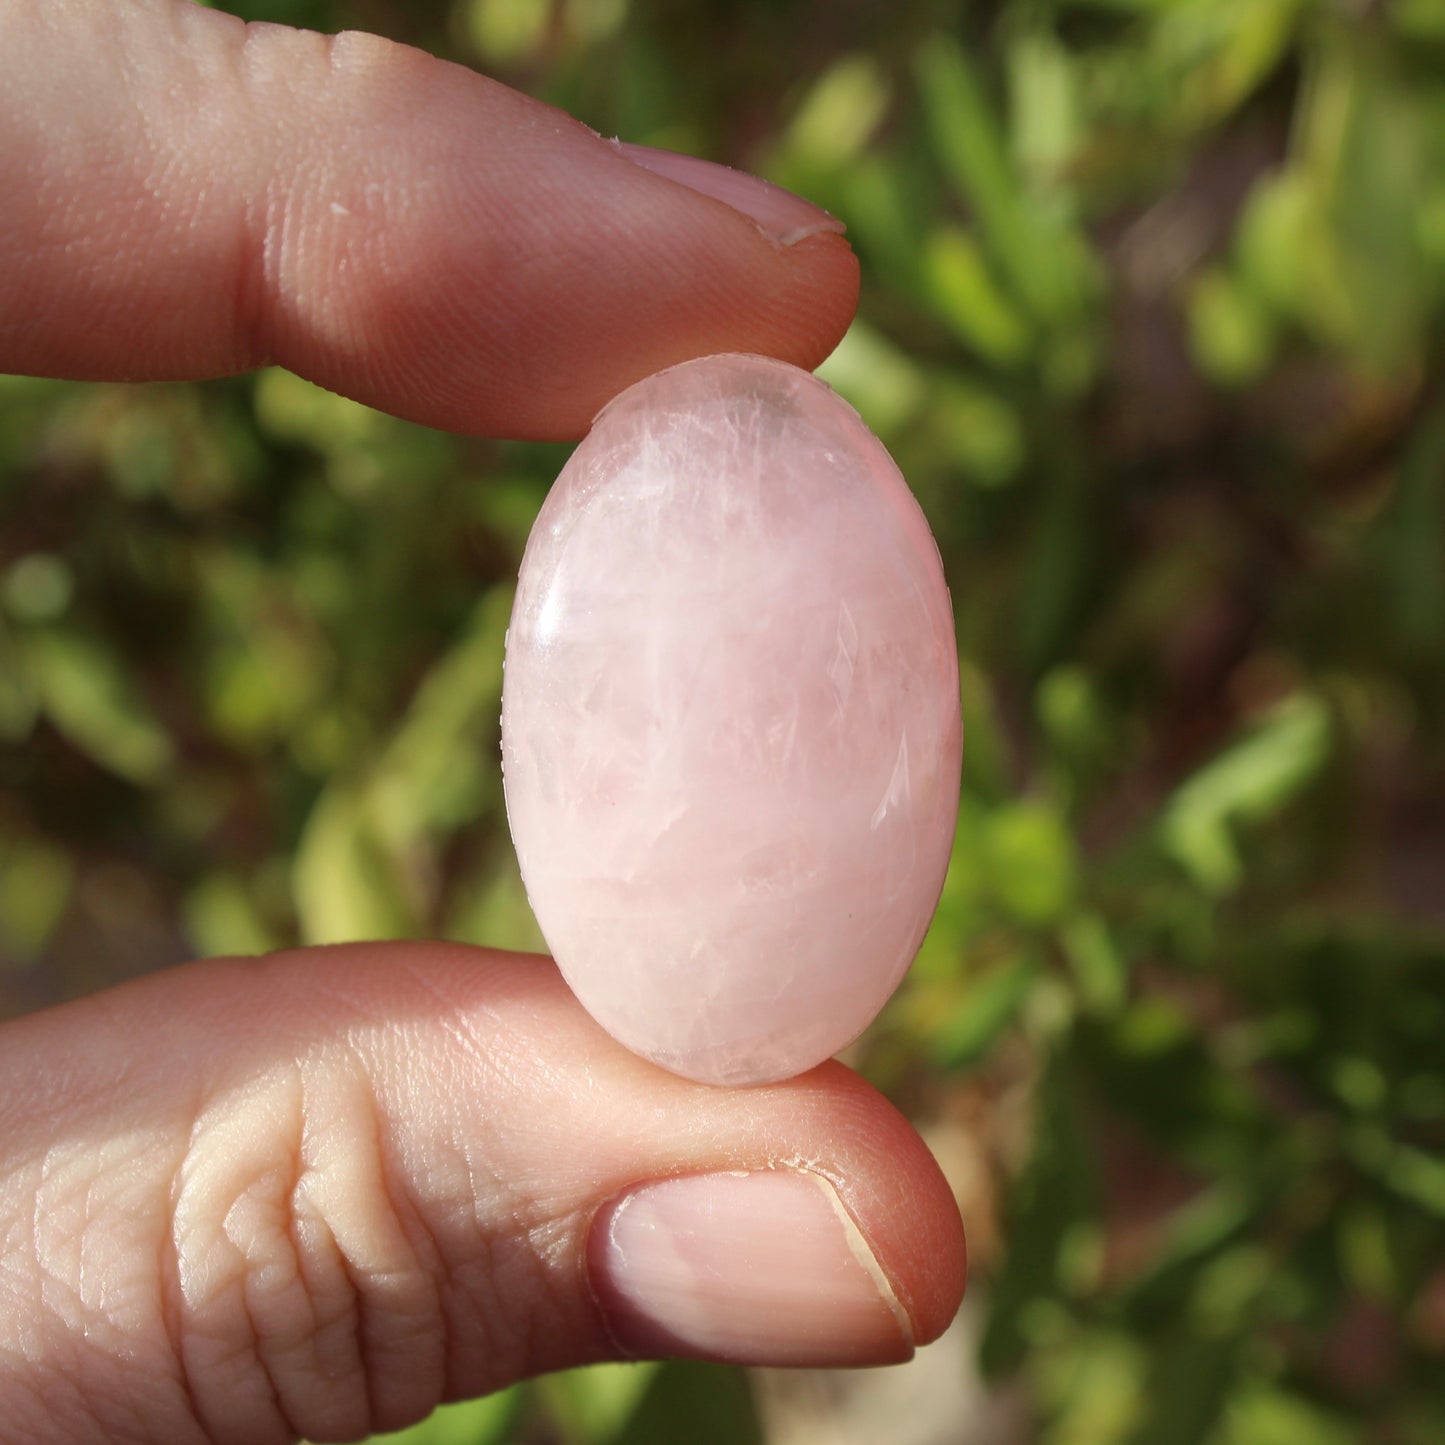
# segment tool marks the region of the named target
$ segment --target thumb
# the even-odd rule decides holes
[[[750,1363],[829,1365],[895,1362],[945,1329],[962,1291],[965,1255],[957,1209],[924,1145],[882,1097],[837,1064],[758,1090],[721,1090],[672,1077],[626,1053],[589,1021],[546,960],[443,945],[374,945],[198,964],[9,1025],[0,1033],[0,1397],[7,1401],[0,1439],[225,1441],[346,1440],[412,1423],[441,1402],[487,1392],[534,1373],[607,1358],[678,1354]]]
[[[598,408],[625,386],[656,369],[709,351],[759,351],[812,368],[837,344],[857,302],[858,268],[836,221],[788,192],[707,162],[606,142],[563,114],[459,67],[365,34],[322,35],[241,21],[181,0],[55,0],[0,7],[0,369],[88,379],[178,379],[225,375],[274,361],[356,399],[428,425],[494,435],[579,437]]]

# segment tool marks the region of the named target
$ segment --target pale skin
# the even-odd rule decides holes
[[[639,1352],[599,1297],[594,1224],[608,1202],[650,1181],[734,1171],[794,1170],[826,1181],[875,1262],[915,1344],[937,1337],[956,1311],[965,1278],[961,1225],[950,1191],[917,1134],[877,1092],[837,1063],[761,1090],[725,1091],[679,1080],[629,1055],[586,1018],[547,960],[439,944],[392,943],[195,964],[0,1028],[0,1442],[351,1440],[540,1372]],[[110,381],[209,378],[276,362],[366,403],[427,424],[477,434],[574,438],[617,390],[664,365],[708,351],[757,351],[812,367],[836,344],[857,303],[857,264],[832,229],[782,239],[717,199],[633,164],[569,118],[463,70],[369,36],[326,38],[241,22],[172,0],[2,0],[0,21],[0,370]],[[908,1344],[881,1336],[854,1349],[850,1363],[904,1358]],[[798,1358],[776,1334],[767,1349],[778,1363]]]

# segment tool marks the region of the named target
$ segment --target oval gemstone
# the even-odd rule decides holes
[[[510,824],[529,900],[558,965],[585,1008],[622,1044],[678,1074],[738,1086],[788,1078],[839,1051],[871,1022],[911,964],[939,898],[957,816],[961,747],[958,671],[951,608],[938,550],[920,509],[889,455],[848,405],[814,376],[773,359],[723,354],[686,363],[644,379],[609,404],[559,476],[535,523],[522,564],[508,638],[502,718],[504,785]]]

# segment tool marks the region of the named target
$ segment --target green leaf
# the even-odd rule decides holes
[[[1038,196],[1065,201],[1072,210],[1073,188],[1070,167],[1080,143],[1081,131],[1075,64],[1068,50],[1048,30],[1031,28],[1018,34],[1007,48],[1009,86],[1009,135],[1016,165]]]
[[[955,39],[942,33],[929,36],[915,56],[915,74],[930,135],[941,165],[976,218],[990,257],[1027,310],[1038,320],[1054,325],[1076,316],[1089,292],[1087,255],[1081,238],[1056,215],[1045,215],[1029,205],[1021,194],[994,112],[975,69]]]
[[[980,978],[970,980],[963,985],[964,997],[948,1018],[940,1023],[930,1042],[930,1052],[940,1067],[953,1071],[963,1070],[973,1065],[991,1049],[1001,1035],[1018,1017],[1041,973],[1038,963],[1032,958],[1021,957],[995,967]]]
[[[0,971],[8,958],[28,962],[40,955],[63,915],[72,893],[75,868],[66,852],[24,835],[7,840],[0,834]]]
[[[929,234],[925,244],[924,271],[930,299],[940,316],[963,344],[997,367],[1015,366],[1030,353],[1031,339],[1028,326],[996,286],[980,249],[966,232],[946,225]]]
[[[77,633],[48,630],[32,633],[25,641],[25,653],[43,711],[58,730],[101,766],[136,784],[153,784],[169,769],[174,755],[171,743],[115,657],[97,641]]]
[[[74,579],[69,565],[61,558],[49,553],[38,552],[25,555],[10,565],[0,583],[0,600],[12,616],[24,622],[41,623],[54,621],[66,611],[74,592]]]
[[[1154,61],[1179,86],[1175,102],[1178,113],[1190,128],[1202,126],[1234,112],[1276,69],[1287,55],[1298,19],[1311,0],[1188,0],[1171,6],[1154,31],[1151,47]]]
[[[1445,42],[1445,0],[1396,0],[1389,12],[1390,22],[1403,34],[1429,40]]]
[[[853,53],[834,62],[810,87],[784,136],[783,147],[788,159],[815,169],[836,169],[852,161],[866,146],[886,114],[891,98],[889,84],[872,56]]]
[[[1445,486],[1445,407],[1436,407],[1423,418],[1411,436],[1398,471],[1393,495],[1379,523],[1378,548],[1381,555],[1380,573],[1397,635],[1407,651],[1422,659],[1438,659],[1445,644]]]
[[[479,55],[492,65],[514,64],[532,58],[544,45],[553,11],[552,0],[469,0],[464,12],[468,34]]]
[[[39,713],[39,702],[35,682],[25,661],[22,642],[0,618],[0,742],[10,743],[22,740],[31,732]]]
[[[538,1380],[533,1388],[549,1419],[559,1428],[567,1445],[605,1445],[620,1440],[661,1366],[654,1362],[605,1364],[550,1375]]]
[[[202,956],[238,955],[253,956],[269,952],[283,943],[265,923],[243,880],[231,873],[216,872],[205,877],[187,894],[183,908],[186,933],[193,948]]]
[[[1231,833],[1235,825],[1263,820],[1279,810],[1317,774],[1329,755],[1331,740],[1329,717],[1324,705],[1313,696],[1299,695],[1279,706],[1253,733],[1212,761],[1177,789],[1167,805],[1162,824],[1165,847],[1202,887],[1217,895],[1231,891],[1241,883],[1244,869]]]
[[[1022,802],[998,808],[988,817],[980,846],[990,888],[1004,910],[1021,923],[1039,926],[1051,924],[1061,916],[1075,892],[1076,862],[1073,840],[1061,816],[1043,802]]]
[[[1437,1218],[1445,1219],[1445,1159],[1408,1145],[1394,1144],[1385,1154],[1378,1172],[1386,1184],[1401,1197]]]
[[[817,374],[852,404],[872,430],[885,438],[912,420],[926,398],[926,381],[917,363],[880,333],[861,321],[855,321],[835,350],[818,369]]]
[[[448,910],[442,931],[448,938],[495,948],[526,952],[546,952],[546,944],[529,905],[514,853],[509,849],[498,863],[494,872],[477,880],[459,893]]]
[[[515,1387],[472,1401],[442,1406],[424,1420],[405,1430],[371,1437],[369,1445],[501,1445],[513,1438],[513,1427],[520,1412],[523,1391]]]
[[[414,936],[418,929],[417,919],[404,897],[395,864],[377,838],[368,816],[365,795],[354,786],[341,781],[328,787],[310,813],[298,847],[293,870],[293,889],[302,938],[305,943],[318,944]]]
[[[1192,353],[1203,374],[1222,386],[1239,387],[1254,381],[1266,370],[1273,357],[1275,337],[1271,316],[1230,273],[1218,267],[1203,272],[1195,281],[1189,294],[1188,317]]]
[[[1358,363],[1382,375],[1402,377],[1419,359],[1424,339],[1420,301],[1428,289],[1422,232],[1417,224],[1423,197],[1431,194],[1438,170],[1432,124],[1416,81],[1377,45],[1357,46],[1353,36],[1329,32],[1311,54],[1310,82],[1297,129],[1297,154],[1319,207],[1323,231],[1329,238],[1337,286],[1329,314],[1333,335]]]
[[[1270,1382],[1259,1381],[1248,1384],[1233,1395],[1227,1407],[1220,1445],[1359,1445],[1357,1422],[1341,1419],[1325,1411],[1319,1404],[1290,1393]]]
[[[1312,314],[1321,305],[1320,285],[1328,282],[1334,258],[1329,246],[1319,198],[1312,189],[1309,177],[1296,167],[1263,175],[1250,191],[1236,231],[1235,245],[1240,283],[1247,291],[1280,314],[1309,325]],[[1330,310],[1338,309],[1338,298],[1330,298]]]
[[[428,670],[368,784],[373,814],[389,843],[398,850],[431,833],[450,830],[474,817],[483,798],[500,783],[499,724],[504,648],[513,588],[501,584],[489,590],[474,609],[457,642]]]
[[[691,1361],[666,1361],[652,1377],[641,1404],[627,1422],[621,1445],[735,1445],[763,1445],[765,1436],[747,1373],[734,1367]]]
[[[1125,1000],[1127,989],[1127,967],[1106,923],[1096,913],[1079,913],[1066,921],[1061,931],[1061,943],[1078,982],[1080,996],[1089,1009],[1098,1013],[1109,1013],[1118,1009]]]
[[[1050,1057],[1036,1094],[1033,1145],[1030,1159],[1012,1194],[1005,1234],[1008,1243],[1002,1269],[992,1286],[992,1310],[979,1353],[981,1367],[993,1377],[1015,1369],[1029,1352],[1039,1304],[1057,1300],[1067,1241],[1078,1226],[1090,1224],[1097,1212],[1096,1158],[1090,1143],[1082,1111],[1081,1078],[1074,1058],[1065,1046]]]
[[[929,409],[933,430],[951,460],[957,460],[966,481],[986,490],[1014,483],[1025,460],[1027,445],[1018,410],[993,391],[956,375],[934,377]]]
[[[1038,1350],[1029,1373],[1037,1379],[1037,1392],[1047,1407],[1051,1427],[1039,1431],[1040,1445],[1117,1445],[1139,1415],[1147,1359],[1141,1341],[1101,1326],[1081,1329],[1061,1347]]]
[[[1391,1222],[1375,1200],[1361,1199],[1341,1210],[1337,1225],[1337,1243],[1342,1278],[1366,1298],[1392,1306],[1400,1296],[1400,1274],[1393,1255]]]
[[[1017,647],[1024,665],[1036,673],[1059,661],[1068,648],[1081,617],[1081,593],[1088,584],[1096,544],[1090,487],[1076,472],[1073,457],[1060,454],[1054,462],[1054,472],[1031,531],[1019,611],[1016,616]],[[1058,434],[1050,439],[1051,446],[1067,448],[1066,437]]]
[[[1128,1302],[1131,1320],[1140,1331],[1150,1329],[1161,1319],[1178,1317],[1185,1307],[1196,1282],[1213,1261],[1248,1238],[1261,1217],[1260,1191],[1236,1179],[1215,1184],[1173,1212],[1161,1227],[1157,1247],[1132,1286]]]
[[[1180,1331],[1155,1344],[1151,1367],[1142,1391],[1147,1410],[1126,1439],[1128,1445],[1205,1445],[1226,1407],[1237,1367],[1239,1345],[1236,1339],[1203,1337]]]

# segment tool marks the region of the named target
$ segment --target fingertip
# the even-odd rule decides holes
[[[587,1244],[589,1280],[610,1334],[622,1352],[633,1356],[686,1355],[734,1363],[800,1367],[830,1367],[898,1363],[913,1355],[913,1328],[885,1273],[830,1183],[818,1175],[786,1168],[685,1175],[646,1182],[600,1210]]]
[[[842,235],[818,233],[786,249],[779,258],[785,271],[770,300],[753,295],[747,303],[725,288],[708,297],[695,287],[684,305],[680,299],[669,324],[647,324],[646,317],[618,317],[615,325],[598,326],[590,335],[576,337],[564,364],[548,363],[534,388],[508,402],[513,423],[512,435],[531,440],[574,441],[585,435],[599,412],[622,391],[656,372],[709,354],[742,353],[770,356],[812,372],[834,351],[848,329],[857,307],[861,273],[855,254]],[[485,430],[476,413],[476,396],[463,399],[454,430]],[[678,323],[689,309],[694,314],[685,326]]]
[[[8,369],[76,378],[150,380],[216,376],[273,360],[324,386],[413,421],[461,432],[543,439],[576,439],[611,396],[652,371],[712,351],[755,351],[812,369],[837,345],[857,305],[858,265],[844,239],[805,220],[815,209],[750,177],[725,173],[733,203],[764,188],[764,219],[634,161],[564,114],[456,65],[370,35],[324,37],[279,27],[243,27],[230,17],[181,4],[98,9],[106,44],[97,46],[84,6],[21,10],[6,36],[17,62],[0,119],[0,169],[13,183],[0,255],[0,360]],[[58,72],[73,78],[63,91],[46,83]]]
[[[835,1115],[852,1122],[840,1131],[840,1147],[824,1169],[875,1254],[911,1324],[914,1345],[922,1346],[940,1337],[952,1322],[962,1302],[967,1282],[967,1248],[964,1224],[955,1195],[936,1159],[912,1123],[866,1081],[837,1062],[829,1062],[806,1077],[826,1092]]]

